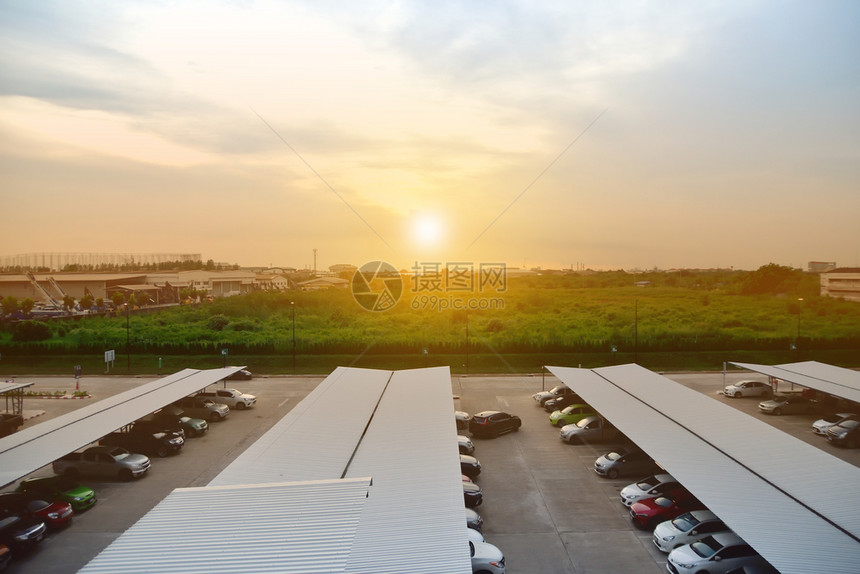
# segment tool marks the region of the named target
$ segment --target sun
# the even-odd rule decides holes
[[[414,219],[412,225],[412,233],[415,240],[420,244],[426,246],[438,245],[443,238],[444,232],[444,226],[440,218],[431,214],[421,214]]]

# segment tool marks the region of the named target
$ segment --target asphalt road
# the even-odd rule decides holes
[[[549,424],[547,414],[530,398],[532,393],[559,383],[552,376],[453,376],[454,408],[472,413],[490,409],[508,410],[524,419],[521,431],[490,440],[476,440],[476,455],[485,469],[477,480],[484,490],[484,504],[476,510],[485,518],[485,538],[505,552],[509,574],[665,573],[665,557],[650,543],[650,534],[633,529],[617,493],[636,478],[602,479],[593,472],[593,461],[613,445],[567,445],[558,440],[558,430]],[[99,502],[90,510],[75,517],[70,527],[50,535],[32,554],[13,561],[8,573],[62,574],[76,572],[175,488],[204,485],[307,395],[324,377],[270,377],[232,382],[228,385],[258,396],[257,406],[250,410],[232,411],[227,421],[212,424],[207,436],[189,440],[179,455],[155,460],[148,476],[134,482],[85,481],[97,491]],[[860,450],[837,449],[808,430],[816,416],[801,415],[770,417],[757,413],[757,399],[728,399],[715,393],[724,386],[722,373],[668,374],[670,378],[744,411],[860,467]],[[157,377],[123,378],[99,377],[81,379],[81,389],[89,391],[93,398],[76,400],[25,398],[25,413],[45,412],[26,422],[27,427],[144,383]],[[19,380],[35,383],[33,389],[74,391],[76,381],[68,377],[31,377]],[[751,377],[739,374],[730,375],[727,382]],[[35,474],[51,474],[49,466]]]

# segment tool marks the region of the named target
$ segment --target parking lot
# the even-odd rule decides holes
[[[634,529],[617,495],[622,487],[641,477],[625,477],[611,480],[598,477],[593,470],[594,459],[614,445],[566,445],[558,439],[558,429],[549,425],[547,413],[532,400],[531,394],[559,383],[552,376],[453,376],[454,408],[472,413],[490,409],[504,410],[519,415],[524,422],[521,431],[492,439],[475,441],[476,455],[484,469],[476,481],[484,490],[484,504],[476,509],[483,516],[485,539],[505,552],[509,573],[634,573],[665,572],[665,557],[652,546],[650,533]],[[68,573],[78,570],[175,488],[205,485],[239,454],[295,406],[325,377],[270,377],[230,382],[229,386],[257,395],[257,406],[247,411],[232,411],[227,421],[212,424],[207,436],[189,439],[180,455],[154,460],[151,471],[143,479],[127,483],[85,479],[85,483],[96,490],[99,501],[94,508],[76,517],[69,529],[50,534],[35,552],[12,563],[8,572]],[[809,431],[815,415],[768,417],[757,413],[758,399],[729,399],[715,394],[723,385],[722,373],[669,374],[670,378],[742,410],[860,467],[860,450],[837,449]],[[45,413],[26,422],[27,427],[154,379],[101,377],[81,380],[81,388],[92,393],[89,400],[25,399],[24,411]],[[74,379],[55,377],[31,377],[35,390],[74,390]],[[726,382],[754,377],[734,372]],[[36,474],[50,474],[50,467]]]

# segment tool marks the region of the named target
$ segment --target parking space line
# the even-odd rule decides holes
[[[292,399],[288,398],[290,397],[286,398],[277,405],[278,409],[279,408],[281,407]]]

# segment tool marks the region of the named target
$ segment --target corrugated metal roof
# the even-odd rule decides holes
[[[266,572],[306,574],[344,572],[349,552],[363,509],[368,501],[371,479],[364,477],[356,479],[177,489],[78,572],[117,574],[147,572],[256,574]]]
[[[0,382],[0,394],[4,394],[13,391],[25,388],[33,385],[33,383],[16,383],[12,381],[5,382]]]
[[[68,453],[93,442],[127,424],[172,402],[223,379],[245,367],[228,367],[206,370],[187,369],[86,406],[66,414],[22,430],[0,439],[0,485],[7,485],[48,464]]]
[[[195,541],[217,536],[218,552],[241,550],[241,556],[262,556],[254,568],[232,572],[309,572],[471,574],[449,368],[445,367],[398,372],[339,367],[297,406],[202,489],[179,489],[205,493],[214,488],[222,498],[231,498],[229,510],[207,513],[206,520],[187,520],[192,510],[169,497],[137,524],[158,520],[157,527],[133,527],[99,556],[82,573],[144,571],[155,573],[186,572],[175,565],[194,562],[199,572],[220,560],[208,557]],[[278,547],[277,543],[291,537],[290,522],[284,517],[283,529],[274,521],[256,540],[244,537],[245,524],[255,524],[260,506],[233,502],[233,488],[257,484],[252,496],[279,510],[282,499],[290,503],[291,515],[314,517],[318,506],[329,498],[323,485],[318,494],[299,497],[285,485],[278,491],[270,483],[304,479],[334,479],[326,482],[336,490],[340,481],[365,480],[371,476],[373,483],[357,524],[348,519],[340,526],[323,514],[319,527],[327,540],[336,538],[342,528],[340,545],[311,544]],[[172,559],[152,563],[149,555],[156,549]],[[277,562],[264,560],[274,548],[278,548]],[[237,527],[240,539],[233,540]]]
[[[356,573],[471,573],[471,563],[465,533],[464,501],[449,370],[444,368],[395,371],[381,400],[371,423],[347,471],[347,476],[373,475],[374,488],[359,526],[347,566],[347,572]]]
[[[246,484],[306,480],[341,478],[363,432],[391,376],[391,371],[338,367],[303,400],[211,481],[209,485]]]
[[[857,486],[860,482],[860,469],[826,453],[738,410],[636,365],[625,365],[591,370],[548,366],[550,371],[579,394],[672,474],[770,562],[784,574],[827,571],[856,573],[860,550],[860,499],[857,495]]]
[[[856,402],[860,403],[860,372],[813,361],[807,361],[771,366],[737,362],[729,362],[738,367],[757,372],[805,387],[813,389]]]

